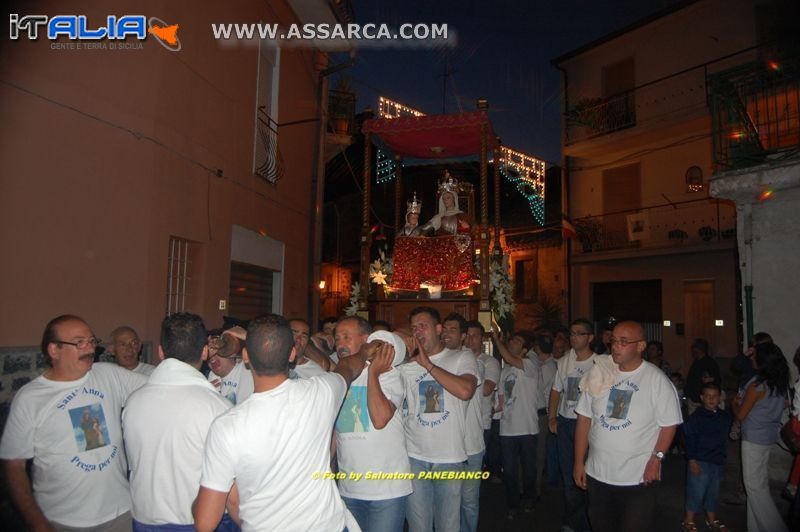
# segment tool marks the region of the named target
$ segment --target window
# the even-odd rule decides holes
[[[230,302],[229,315],[238,319],[247,320],[266,313],[272,312],[273,306],[273,286],[274,270],[253,265],[232,261],[231,265],[230,288]]]
[[[168,316],[174,313],[184,312],[192,308],[196,294],[195,286],[198,276],[194,274],[198,269],[199,244],[179,237],[171,236],[169,241],[167,270],[168,274],[166,300],[166,312]]]
[[[533,257],[514,261],[514,276],[515,300],[520,301],[536,301],[538,298],[537,256]]]
[[[686,187],[686,191],[689,193],[701,192],[704,190],[702,169],[698,166],[693,166],[688,168],[685,175]]]
[[[273,184],[283,175],[283,166],[278,147],[278,95],[280,64],[280,48],[274,47],[270,41],[260,40],[259,45],[257,75],[254,151],[253,173]]]

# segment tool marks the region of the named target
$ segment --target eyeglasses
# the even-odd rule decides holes
[[[594,333],[584,332],[570,332],[569,335],[571,337],[575,337],[592,335]]]
[[[96,348],[101,342],[101,340],[95,337],[92,337],[87,339],[80,339],[76,342],[71,342],[59,340],[54,340],[53,343],[68,345],[74,346],[79,349],[84,349],[88,347]]]
[[[645,340],[643,339],[631,340],[624,338],[619,339],[612,337],[610,340],[611,345],[619,344],[623,348],[631,344],[634,344]]]

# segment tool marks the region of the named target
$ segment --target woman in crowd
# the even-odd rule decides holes
[[[781,414],[788,401],[789,381],[790,375],[788,365],[781,350],[773,342],[755,345],[755,355],[752,359],[757,372],[744,387],[744,392],[737,395],[732,402],[733,413],[742,425],[742,467],[744,484],[747,497],[747,527],[750,532],[788,532],[788,528],[781,517],[771,496],[769,488],[768,465],[770,450],[779,437]]]

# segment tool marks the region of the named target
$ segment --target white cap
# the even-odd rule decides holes
[[[400,336],[392,332],[380,330],[382,331],[376,331],[370,334],[367,340],[369,342],[376,340],[380,340],[389,343],[394,346],[395,356],[392,366],[396,366],[404,361],[406,357],[406,345]]]

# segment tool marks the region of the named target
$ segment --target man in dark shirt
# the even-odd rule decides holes
[[[691,346],[691,350],[694,361],[689,370],[686,381],[685,390],[685,394],[688,400],[688,408],[690,416],[700,405],[700,396],[704,382],[703,380],[704,376],[713,378],[714,383],[721,387],[721,379],[719,367],[716,361],[710,356],[708,340],[699,338],[694,340]]]

